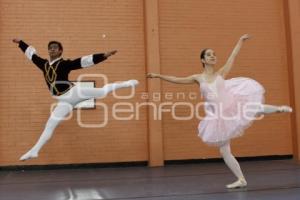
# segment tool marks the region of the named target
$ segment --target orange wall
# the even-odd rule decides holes
[[[62,1],[58,0],[44,1],[21,1],[0,0],[1,9],[0,54],[1,61],[0,68],[1,80],[0,107],[1,111],[0,118],[1,123],[0,136],[0,165],[46,164],[111,162],[134,161],[143,161],[148,159],[146,122],[146,108],[141,109],[141,120],[123,121],[113,121],[110,112],[108,125],[103,128],[80,128],[76,121],[76,112],[72,119],[61,124],[56,131],[52,139],[40,153],[40,158],[26,163],[18,162],[18,158],[34,144],[39,136],[49,115],[49,107],[54,101],[51,97],[40,71],[28,61],[18,48],[10,41],[14,37],[19,37],[35,47],[41,56],[47,57],[47,42],[54,39],[62,42],[64,46],[64,58],[73,58],[94,53],[117,49],[118,53],[106,61],[91,68],[72,72],[70,78],[74,80],[81,74],[85,73],[106,74],[110,83],[134,78],[139,79],[141,83],[137,90],[137,97],[129,101],[131,102],[140,101],[139,93],[145,90],[145,70],[143,8],[143,1],[137,0],[131,0],[125,1],[121,0],[113,1],[109,0],[85,2],[77,0]],[[83,111],[83,118],[86,123],[101,122],[103,109]],[[97,101],[107,103],[110,109],[117,100],[110,95],[106,99]],[[122,96],[130,93],[129,88],[117,93]],[[96,85],[100,87],[103,83],[99,80]],[[101,34],[107,34],[104,39]]]
[[[119,53],[103,63],[89,69],[81,70],[71,73],[71,80],[84,73],[105,73],[111,82],[135,78],[140,81],[136,96],[129,101],[140,103],[146,101],[140,97],[143,92],[172,92],[199,93],[198,87],[172,84],[156,80],[146,81],[145,72],[159,72],[172,75],[183,76],[201,72],[202,67],[199,61],[200,49],[210,47],[216,51],[220,65],[224,63],[239,37],[246,32],[253,36],[242,49],[230,77],[243,76],[254,78],[263,84],[267,90],[266,101],[270,104],[290,104],[293,91],[289,91],[288,54],[289,47],[286,33],[284,0],[272,0],[230,1],[216,0],[212,1],[192,0],[114,0],[91,1],[83,2],[78,0],[60,1],[40,1],[0,0],[0,156],[0,165],[50,164],[120,162],[153,160],[152,166],[161,165],[163,160],[192,159],[219,157],[218,151],[214,148],[205,146],[197,136],[198,120],[180,121],[172,119],[171,113],[164,113],[162,121],[154,121],[149,110],[142,108],[140,114],[140,120],[122,121],[114,120],[110,114],[108,126],[101,128],[80,128],[76,121],[76,111],[72,119],[61,124],[52,139],[41,152],[39,159],[24,163],[18,162],[18,158],[35,143],[40,134],[49,115],[49,105],[53,103],[40,72],[25,57],[11,41],[12,37],[20,37],[35,47],[43,57],[47,56],[46,46],[48,41],[53,39],[61,41],[64,45],[64,58],[74,58],[91,53],[117,49]],[[256,122],[247,132],[245,136],[232,142],[234,155],[243,156],[280,155],[292,154],[291,116],[285,114],[266,116],[263,121]],[[102,120],[102,109],[83,111],[84,120],[91,123]],[[118,101],[110,95],[106,99],[97,101],[105,103],[111,108]],[[188,115],[187,109],[178,108],[176,112],[180,116]],[[104,83],[97,79],[96,83],[99,88]],[[125,89],[117,94],[128,94],[129,90]],[[201,99],[186,101],[197,104]],[[174,98],[173,103],[182,100]],[[104,39],[101,34],[107,34]],[[161,102],[168,102],[164,98]]]
[[[286,10],[287,10],[286,15],[286,26],[288,38],[289,71],[290,77],[290,87],[292,103],[295,111],[292,116],[292,124],[293,132],[292,130],[293,150],[295,159],[299,161],[300,159],[300,125],[299,127],[300,121],[300,79],[297,77],[300,73],[300,60],[299,56],[300,52],[300,26],[299,22],[300,18],[300,0],[290,0],[285,2]]]
[[[250,33],[254,37],[246,42],[242,48],[234,67],[228,78],[239,76],[251,77],[263,84],[266,90],[266,104],[290,104],[289,95],[289,83],[286,50],[286,40],[283,1],[276,0],[226,1],[221,0],[207,1],[188,0],[184,1],[161,0],[159,4],[161,69],[161,73],[183,76],[202,72],[202,66],[199,59],[200,50],[206,48],[211,48],[215,50],[220,67],[224,63],[231,52],[239,37],[245,33]],[[285,114],[266,116],[264,120],[257,122],[247,131],[245,136],[232,142],[233,150],[237,156],[275,155],[292,154],[290,116]],[[175,121],[168,112],[163,117],[163,128],[165,156],[166,160],[215,157],[220,154],[215,148],[211,148],[198,141],[197,132],[198,120],[182,121]],[[177,85],[163,82],[162,87],[163,92],[183,92],[188,91],[199,92],[198,86]],[[188,116],[190,112],[182,109],[182,116]],[[197,101],[190,101],[196,104]]]

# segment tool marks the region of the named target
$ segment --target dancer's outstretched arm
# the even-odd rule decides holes
[[[164,75],[152,73],[150,73],[146,75],[148,76],[146,77],[151,78],[159,78],[166,81],[173,83],[180,84],[190,84],[197,83],[196,78],[197,75],[193,75],[186,77],[179,77]]]
[[[225,78],[226,76],[230,71],[232,67],[236,57],[238,54],[244,42],[245,41],[251,37],[247,34],[246,34],[242,36],[241,37],[233,50],[226,63],[218,72],[218,74],[219,74]]]
[[[36,66],[42,70],[43,69],[45,64],[47,61],[47,60],[42,58],[37,55],[37,53],[36,49],[32,46],[30,46],[23,41],[23,40],[16,38],[12,40],[14,43],[18,44],[19,48],[24,52],[27,58],[33,62]]]
[[[93,54],[81,57],[73,60],[69,60],[67,65],[70,70],[74,70],[83,68],[92,66],[101,62],[105,60],[109,57],[117,53],[117,50],[113,50],[105,53],[101,53]]]

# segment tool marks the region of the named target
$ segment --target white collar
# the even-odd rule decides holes
[[[50,61],[49,62],[50,65],[54,64],[54,63],[62,58],[63,57],[59,57],[55,59],[56,60]]]

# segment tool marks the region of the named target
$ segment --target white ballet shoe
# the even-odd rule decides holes
[[[226,185],[227,190],[228,189],[243,188],[247,186],[247,183],[245,179],[238,179],[237,181],[231,184]]]
[[[125,84],[129,84],[127,85],[133,87],[139,84],[139,81],[135,80],[130,80],[125,82],[127,83]]]
[[[285,112],[290,113],[294,110],[289,106],[280,106],[279,108],[279,112]]]
[[[25,161],[31,159],[39,157],[38,156],[38,154],[36,153],[34,153],[30,151],[27,152],[27,153],[20,157],[22,158],[18,159],[21,161]]]

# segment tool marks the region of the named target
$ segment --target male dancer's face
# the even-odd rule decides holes
[[[51,44],[48,48],[48,53],[51,60],[53,60],[60,57],[62,54],[62,50],[60,49],[58,44],[55,43]]]

